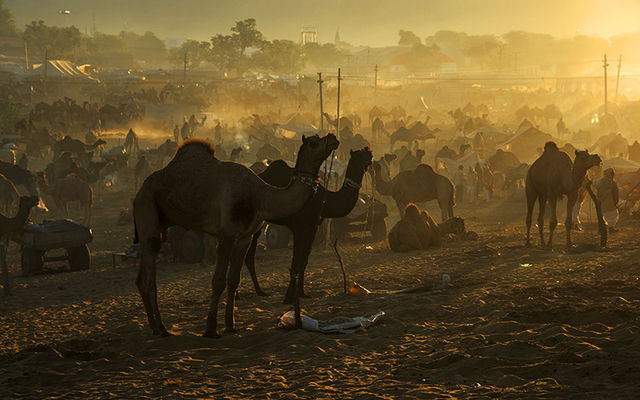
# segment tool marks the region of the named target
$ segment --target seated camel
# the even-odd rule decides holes
[[[404,252],[423,249],[440,246],[446,234],[452,234],[459,235],[465,232],[464,220],[459,217],[455,217],[451,218],[439,225],[433,219],[427,211],[420,211],[415,204],[411,203],[406,207],[403,218],[388,232],[388,239],[391,250],[395,252]]]

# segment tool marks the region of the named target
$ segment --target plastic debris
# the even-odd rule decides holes
[[[344,322],[339,323],[326,326],[320,326],[320,324],[317,320],[301,314],[302,328],[306,330],[327,334],[339,333],[346,334],[351,334],[366,329],[375,324],[383,317],[386,315],[384,311],[380,311],[369,317],[356,317]],[[294,311],[288,311],[279,318],[278,327],[285,328],[295,328],[295,315]]]

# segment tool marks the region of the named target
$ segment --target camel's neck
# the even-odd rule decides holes
[[[579,188],[582,184],[586,175],[587,171],[585,168],[576,167],[574,166],[571,171],[571,189],[574,190]]]
[[[317,189],[317,182],[311,178],[299,176],[295,176],[291,184],[285,188],[279,188],[268,184],[262,195],[262,202],[260,208],[260,216],[263,220],[272,221],[282,219],[290,216],[301,210]]]
[[[341,188],[336,192],[328,191],[324,208],[322,213],[322,217],[327,218],[337,218],[346,216],[352,211],[357,201],[365,170],[354,165],[354,162],[350,161],[347,167],[343,184]]]
[[[375,174],[375,187],[378,192],[384,195],[388,195],[392,193],[391,192],[392,186],[391,181],[385,181],[380,169],[376,171],[375,170],[374,176]]]

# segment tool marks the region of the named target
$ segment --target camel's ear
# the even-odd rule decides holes
[[[305,135],[302,135],[302,139],[303,143],[306,143],[307,141],[307,139]]]
[[[351,156],[355,153],[354,152],[353,150],[350,150],[350,154]]]
[[[577,156],[579,152],[576,148],[575,153],[576,157]]]

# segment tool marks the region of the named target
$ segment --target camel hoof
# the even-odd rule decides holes
[[[312,296],[305,294],[307,293],[302,292],[300,293],[299,294],[299,298],[312,298]]]
[[[160,333],[161,338],[162,337],[168,337],[175,336],[172,333],[166,330],[165,330]]]
[[[203,337],[217,339],[219,339],[221,336],[215,331],[211,332],[207,331],[203,334]]]
[[[224,331],[225,334],[235,334],[239,332],[234,328],[226,328]]]

